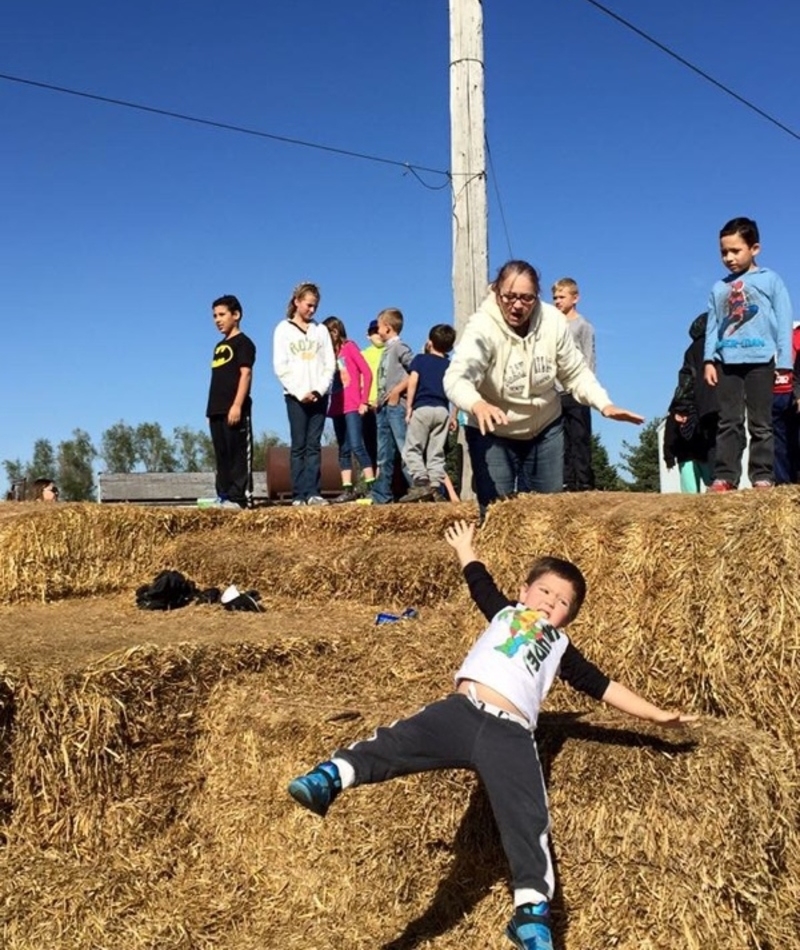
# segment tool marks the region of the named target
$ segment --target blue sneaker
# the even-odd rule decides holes
[[[513,916],[506,929],[506,935],[519,950],[553,950],[553,945],[549,922],[549,906],[547,902],[541,902],[537,904],[526,904],[516,908]]]
[[[288,786],[288,792],[297,802],[321,817],[325,816],[329,807],[342,789],[341,780],[338,769],[333,762],[327,761],[315,767],[311,772],[293,779]]]

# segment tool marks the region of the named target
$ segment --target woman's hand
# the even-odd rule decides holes
[[[481,434],[494,431],[496,425],[505,425],[508,421],[506,414],[499,408],[481,400],[473,405],[471,412],[478,424]]]
[[[623,408],[612,405],[607,405],[600,413],[605,417],[616,421],[629,422],[638,425],[644,423],[644,417],[638,414]]]

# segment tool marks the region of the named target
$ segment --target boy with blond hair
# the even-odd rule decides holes
[[[402,452],[406,435],[406,395],[409,371],[413,356],[411,349],[400,337],[404,320],[402,312],[396,308],[386,308],[377,315],[378,333],[385,346],[378,368],[377,401],[377,456],[378,473],[370,496],[373,504],[386,504],[393,501],[392,483],[396,456]]]
[[[564,439],[564,487],[566,491],[586,491],[594,489],[594,475],[592,467],[591,407],[579,404],[571,394],[560,391]],[[565,316],[577,347],[592,372],[596,371],[595,336],[592,324],[576,310],[580,296],[577,282],[572,277],[564,277],[553,284],[552,293],[554,305]]]

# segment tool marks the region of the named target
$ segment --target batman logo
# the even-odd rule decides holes
[[[223,366],[233,359],[233,351],[231,346],[227,344],[220,344],[215,349],[211,365],[213,369]]]

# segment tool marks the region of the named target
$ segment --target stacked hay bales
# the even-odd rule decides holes
[[[46,946],[160,948],[352,947],[497,946],[509,909],[505,863],[484,796],[474,778],[457,771],[411,778],[343,795],[325,823],[295,806],[284,791],[290,777],[336,747],[448,691],[452,672],[481,627],[441,533],[454,516],[475,516],[468,505],[295,512],[270,510],[242,515],[77,507],[36,516],[32,540],[17,520],[1,528],[16,566],[0,574],[0,600],[83,595],[91,590],[129,590],[161,568],[175,567],[207,586],[233,565],[271,603],[318,604],[320,620],[309,629],[276,628],[265,613],[262,644],[135,649],[68,675],[45,669],[8,671],[0,695],[13,718],[11,753],[0,761],[13,771],[13,814],[5,827],[9,843],[0,856],[3,944],[11,950]],[[555,904],[557,946],[564,950],[605,945],[626,948],[791,948],[800,946],[797,737],[800,639],[793,537],[800,526],[800,496],[793,490],[721,498],[537,497],[497,505],[479,535],[479,548],[504,589],[515,594],[530,557],[545,552],[572,557],[585,569],[591,590],[573,637],[593,660],[661,705],[685,706],[716,717],[693,730],[666,732],[614,715],[558,686],[538,734],[552,805],[560,889]],[[326,607],[333,599],[389,607],[420,606],[420,621],[376,628],[364,620],[326,624]],[[88,543],[82,556],[57,536],[67,526]],[[40,560],[62,580],[47,588]]]

